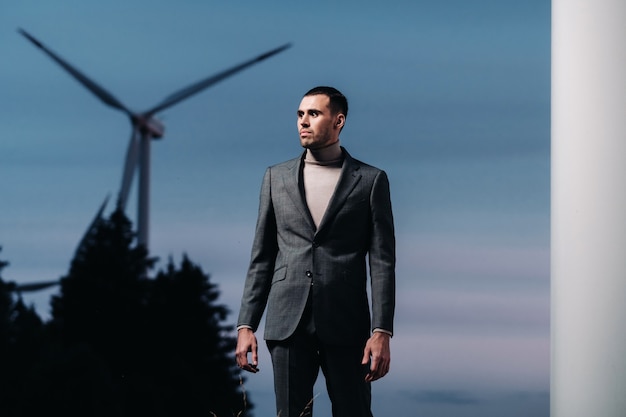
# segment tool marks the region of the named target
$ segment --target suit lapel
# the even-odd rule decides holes
[[[316,234],[317,237],[331,221],[342,206],[361,178],[361,175],[359,171],[360,165],[353,160],[346,150],[342,148],[345,155],[345,159],[342,168],[338,183],[330,200],[327,208],[323,216]]]
[[[316,228],[306,202],[303,186],[303,182],[301,180],[304,153],[299,159],[295,160],[287,175],[283,179],[286,191],[292,201],[295,208],[297,209],[314,232]]]
[[[306,201],[303,182],[301,176],[304,153],[299,159],[295,160],[293,164],[289,169],[288,174],[283,179],[286,191],[292,201],[294,206],[300,213],[317,237],[331,221],[343,205],[361,177],[359,164],[353,160],[346,150],[342,148],[345,154],[345,158],[337,185],[318,228],[317,231]]]

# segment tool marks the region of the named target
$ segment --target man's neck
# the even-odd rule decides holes
[[[323,148],[317,149],[307,149],[307,152],[305,156],[305,160],[312,162],[322,163],[327,162],[336,161],[341,159],[343,155],[340,145],[339,141]]]

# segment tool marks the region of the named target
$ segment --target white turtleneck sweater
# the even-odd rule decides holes
[[[322,149],[314,150],[308,149],[304,161],[303,176],[306,201],[316,227],[319,227],[321,221],[338,182],[344,158],[339,142],[335,143]]]

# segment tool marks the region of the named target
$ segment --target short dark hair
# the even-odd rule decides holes
[[[307,92],[304,96],[321,95],[325,95],[329,97],[330,103],[330,109],[334,114],[341,113],[347,118],[348,110],[348,103],[347,99],[340,91],[335,88],[326,86],[319,86],[313,88]]]

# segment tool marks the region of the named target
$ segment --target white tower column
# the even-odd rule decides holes
[[[626,0],[552,0],[552,136],[551,283],[552,357],[551,372],[551,417],[626,417]]]

